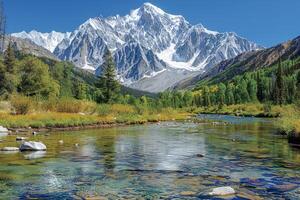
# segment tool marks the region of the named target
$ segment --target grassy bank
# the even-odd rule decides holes
[[[30,127],[35,128],[56,128],[73,127],[95,125],[120,124],[141,124],[149,122],[154,122],[170,120],[182,120],[187,118],[189,114],[183,110],[177,110],[169,108],[151,108],[141,105],[136,106],[119,104],[98,104],[88,101],[80,101],[71,99],[59,100],[50,100],[44,101],[21,97],[15,98],[8,102],[0,102],[0,125],[10,128],[26,128]]]
[[[290,136],[300,137],[300,107],[295,105],[289,109],[285,109],[282,113],[282,115],[280,119],[279,117],[277,124],[281,133],[286,134]]]
[[[291,105],[287,105],[282,107],[273,105],[256,103],[247,103],[249,104],[228,105],[221,106],[201,107],[197,109],[198,112],[204,114],[220,114],[229,115],[244,116],[265,117],[278,117],[286,110],[291,110],[292,106]]]

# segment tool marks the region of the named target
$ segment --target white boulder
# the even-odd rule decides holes
[[[19,148],[15,147],[5,147],[0,150],[2,151],[19,151]]]
[[[0,126],[0,132],[7,132],[8,134],[8,129],[2,126]]]
[[[232,195],[236,193],[234,189],[231,187],[225,186],[227,187],[222,187],[214,188],[212,192],[209,193],[209,195],[218,196]]]
[[[27,142],[23,142],[20,147],[20,150],[23,151],[45,151],[46,149],[46,145],[41,142],[38,142],[31,141]]]
[[[7,136],[9,132],[8,129],[2,126],[0,126],[0,137],[3,136]]]

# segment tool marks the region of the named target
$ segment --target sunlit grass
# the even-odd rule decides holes
[[[118,104],[98,104],[88,101],[81,101],[72,99],[52,100],[38,100],[25,98],[23,99],[15,99],[11,106],[9,102],[2,103],[0,114],[0,125],[11,128],[26,128],[30,127],[35,128],[53,128],[74,127],[91,125],[112,124],[120,123],[125,124],[143,124],[149,122],[154,122],[172,120],[180,120],[188,118],[188,112],[181,110],[175,110],[171,108],[159,109],[148,108],[147,106],[138,106]]]

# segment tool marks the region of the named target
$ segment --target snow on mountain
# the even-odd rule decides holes
[[[28,39],[32,41],[36,44],[43,47],[52,52],[54,51],[54,50],[61,41],[62,43],[62,40],[69,37],[71,33],[67,32],[68,33],[62,33],[53,31],[49,33],[42,33],[34,30],[27,33],[28,32],[23,31],[19,33],[15,33],[11,34],[12,36],[25,39]]]
[[[161,9],[149,3],[145,3],[139,8],[131,11],[128,15],[122,16],[118,15],[106,18],[102,18],[98,17],[89,19],[77,28],[74,32],[65,34],[53,32],[48,34],[44,34],[33,31],[29,33],[24,32],[12,35],[18,37],[27,38],[39,45],[51,50],[59,59],[71,61],[78,67],[95,71],[95,73],[101,73],[101,67],[105,51],[109,50],[113,53],[119,78],[124,84],[138,87],[141,85],[141,89],[155,89],[149,85],[154,76],[161,86],[167,82],[169,86],[180,79],[180,74],[185,74],[181,77],[187,77],[190,71],[190,75],[208,70],[216,64],[226,59],[232,58],[244,52],[260,49],[260,46],[241,37],[234,33],[221,33],[209,30],[200,24],[196,25],[191,25],[183,16],[168,14]],[[143,84],[138,83],[143,79]],[[144,81],[148,78],[150,81]]]

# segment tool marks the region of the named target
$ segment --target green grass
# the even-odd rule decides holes
[[[26,128],[30,127],[35,128],[56,128],[73,127],[93,125],[122,124],[143,124],[149,122],[154,122],[172,120],[180,120],[188,118],[189,113],[184,110],[175,110],[170,108],[158,109],[149,108],[146,106],[137,106],[118,104],[98,104],[88,101],[82,101],[70,99],[54,100],[40,100],[25,98],[16,98],[9,102],[0,103],[2,106],[0,112],[0,125],[9,128]]]
[[[284,109],[282,112],[282,117],[278,119],[278,122],[276,123],[278,127],[280,132],[286,134],[295,134],[300,135],[300,110],[299,106],[294,106],[287,109]]]
[[[248,104],[228,105],[221,106],[202,107],[198,108],[195,112],[206,114],[222,114],[229,115],[244,116],[265,117],[279,117],[285,108],[289,108],[291,106],[285,106],[283,107],[266,104],[254,103],[246,103]]]

